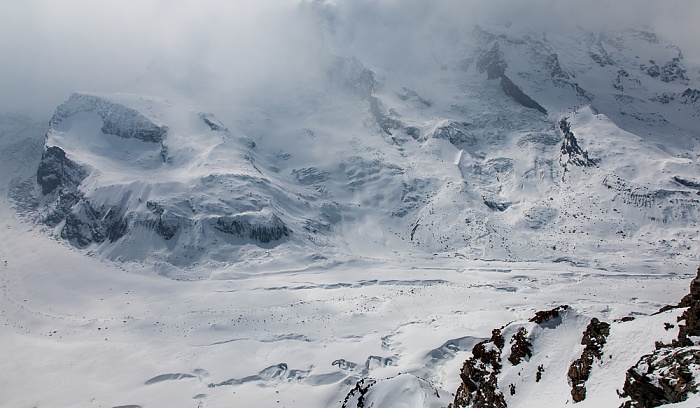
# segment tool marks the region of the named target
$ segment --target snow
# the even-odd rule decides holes
[[[663,323],[674,322],[680,310],[652,316],[662,306],[676,303],[685,293],[699,256],[697,189],[674,182],[673,176],[699,180],[697,120],[685,105],[653,103],[649,98],[663,92],[678,92],[697,83],[666,83],[639,72],[633,53],[661,54],[634,34],[620,35],[621,46],[609,39],[530,36],[525,50],[508,41],[501,42],[510,80],[549,110],[547,116],[505,97],[500,87],[463,60],[487,45],[476,41],[456,55],[445,45],[434,51],[440,66],[393,67],[383,58],[350,61],[324,83],[245,101],[202,108],[155,97],[126,94],[77,93],[60,107],[46,134],[45,145],[62,147],[69,159],[90,170],[78,189],[96,206],[120,205],[131,213],[132,230],[115,242],[94,242],[79,250],[60,238],[61,224],[52,229],[37,222],[31,197],[39,193],[34,183],[45,127],[15,116],[0,117],[0,142],[2,183],[0,211],[0,362],[0,406],[117,406],[168,407],[281,406],[338,407],[360,378],[378,379],[369,396],[379,406],[443,406],[459,384],[459,369],[473,346],[507,323],[523,321],[539,351],[524,368],[507,366],[501,383],[516,385],[517,399],[504,390],[510,406],[563,406],[570,400],[566,371],[582,350],[581,335],[592,316],[608,321],[634,315],[638,320],[613,324],[603,360],[593,367],[584,406],[616,406],[625,371],[660,340],[669,341],[678,330],[663,330]],[[599,163],[592,167],[561,166],[559,121],[566,116],[581,148]],[[267,243],[214,229],[218,220],[289,229],[289,234]],[[374,71],[377,85],[370,96],[381,102],[380,113],[404,124],[389,135],[378,124],[362,82],[364,68]],[[536,311],[571,305],[556,330],[526,322]],[[543,63],[553,51],[570,81],[556,86]],[[620,99],[611,84],[621,67],[640,83],[625,86],[631,99]],[[170,239],[158,235],[147,221],[160,217],[181,226]],[[618,65],[599,67],[587,52],[604,46]],[[167,129],[160,139],[125,137],[143,129]],[[451,141],[437,131],[454,122],[465,137]],[[539,364],[544,366],[545,391],[531,380]],[[575,94],[574,82],[595,96],[592,101]],[[524,36],[499,27],[494,33],[514,37]],[[662,44],[661,64],[674,53]],[[648,113],[662,115],[667,121],[643,120]],[[626,347],[630,337],[640,340],[638,349]]]

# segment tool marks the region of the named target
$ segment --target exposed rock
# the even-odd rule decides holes
[[[180,230],[183,219],[169,212],[160,215],[157,222],[154,227],[155,232],[166,240],[171,240],[177,233]]]
[[[680,103],[687,104],[691,104],[697,102],[700,98],[700,90],[688,88],[681,94],[680,99]]]
[[[560,313],[564,311],[568,310],[569,306],[567,305],[562,305],[550,310],[544,311],[540,311],[536,312],[535,316],[528,321],[536,323],[542,325],[548,322],[553,319],[560,319]]]
[[[228,129],[217,119],[212,114],[206,113],[201,113],[199,116],[206,125],[213,131],[228,131]]]
[[[365,378],[358,381],[356,385],[347,395],[343,403],[342,408],[365,408],[365,397],[371,387],[376,384],[376,380],[372,379]]]
[[[87,112],[95,112],[99,115],[103,122],[101,130],[104,134],[114,135],[123,138],[133,138],[152,143],[161,143],[168,130],[168,126],[158,124],[135,110],[94,95],[73,93],[69,99],[58,107],[50,122],[50,126],[57,126],[66,119],[77,114]]]
[[[565,117],[560,121],[559,126],[564,136],[561,148],[562,160],[562,164],[566,170],[567,164],[572,164],[576,166],[587,167],[593,167],[597,165],[598,161],[589,157],[588,152],[581,149],[576,138],[570,128],[570,124]]]
[[[62,193],[74,192],[79,184],[87,177],[87,171],[81,166],[67,158],[65,153],[61,148],[54,146],[49,146],[44,150],[40,164],[37,171],[37,182],[41,188],[42,194],[47,195],[53,192],[60,187]]]
[[[505,342],[500,329],[494,329],[490,340],[484,341],[475,345],[472,351],[472,357],[465,362],[461,370],[460,375],[462,382],[458,389],[452,407],[457,408],[471,407],[476,408],[506,408],[505,398],[499,389],[497,377],[502,367],[501,360],[501,355]]]
[[[370,111],[372,115],[381,128],[386,134],[391,135],[393,130],[398,130],[403,129],[404,126],[403,123],[385,114],[383,110],[382,104],[380,99],[374,96],[370,96],[369,99],[370,107]]]
[[[542,377],[542,375],[545,371],[544,367],[543,365],[539,365],[537,368],[536,378],[536,382],[538,383],[541,381]]]
[[[681,63],[680,58],[676,57],[670,61],[665,64],[661,69],[661,80],[665,82],[684,81],[688,81],[688,77],[686,75],[686,70]]]
[[[342,408],[416,407],[444,407],[450,401],[449,394],[436,387],[426,380],[409,373],[405,373],[386,379],[379,380],[369,379],[361,379],[348,394],[343,402]]]
[[[397,92],[397,96],[403,101],[414,100],[427,107],[433,106],[431,102],[423,98],[415,91],[409,88],[403,87],[401,92]]]
[[[447,140],[455,146],[463,145],[472,146],[476,145],[477,141],[476,137],[470,134],[467,129],[471,124],[464,122],[449,121],[447,124],[437,127],[433,134],[433,138]]]
[[[323,182],[329,179],[330,175],[326,172],[313,167],[308,168],[294,169],[292,173],[301,185],[311,185]]]
[[[502,212],[508,209],[511,204],[506,202],[498,202],[484,198],[482,197],[485,205],[492,210]]]
[[[687,187],[700,189],[700,181],[689,180],[681,177],[679,176],[674,176],[673,179],[678,183],[682,185]]]
[[[288,236],[291,232],[278,216],[268,211],[263,211],[259,212],[251,212],[233,215],[234,216],[224,216],[216,218],[213,224],[214,228],[222,232],[234,235],[240,238],[249,238],[261,243],[267,243],[281,239],[283,237]]]
[[[535,109],[544,114],[547,113],[546,109],[540,105],[526,94],[505,75],[505,71],[507,64],[500,49],[498,42],[495,42],[489,50],[482,53],[476,64],[478,71],[482,73],[486,71],[488,80],[500,79],[500,84],[503,92],[521,105],[528,108]]]
[[[649,63],[650,65],[648,66],[645,64],[640,65],[640,70],[644,71],[647,75],[653,78],[657,77],[661,75],[661,71],[658,65],[654,60],[650,60]]]
[[[664,104],[668,104],[674,100],[676,99],[676,94],[668,92],[664,92],[664,93],[659,94],[652,98],[651,99],[651,100]]]
[[[585,399],[586,395],[586,391],[585,384],[589,377],[594,360],[602,358],[602,350],[610,331],[610,325],[604,322],[600,322],[597,318],[592,318],[583,335],[581,343],[586,346],[583,351],[580,358],[574,361],[570,366],[568,372],[568,376],[571,382],[571,394],[574,402],[579,402]]]
[[[698,268],[697,275],[695,279],[691,282],[690,289],[690,293],[682,299],[678,306],[684,308],[688,308],[681,316],[681,320],[685,323],[679,325],[679,334],[677,342],[673,341],[675,346],[692,346],[698,344],[697,337],[700,337],[700,268]],[[693,341],[691,337],[697,338]]]
[[[357,94],[363,98],[369,98],[374,93],[376,85],[376,81],[374,77],[374,72],[368,69],[356,58],[346,58],[338,57],[333,62],[328,71],[328,76],[331,81],[354,90]]]
[[[622,404],[620,408],[649,408],[667,404],[680,402],[687,399],[689,393],[696,393],[698,389],[698,379],[694,377],[693,373],[700,369],[700,347],[682,347],[680,348],[662,348],[654,353],[643,356],[637,364],[628,370],[624,387],[624,394],[632,399]]]
[[[44,196],[50,196],[41,221],[52,228],[64,222],[59,235],[80,249],[94,242],[100,243],[108,239],[113,242],[125,235],[128,230],[128,222],[124,217],[123,212],[120,207],[115,206],[107,208],[93,206],[83,195],[78,188],[88,174],[86,169],[67,158],[65,153],[60,147],[50,146],[45,149],[37,173],[37,181]]]
[[[512,98],[514,100],[521,105],[525,107],[537,110],[542,113],[546,115],[547,114],[547,110],[534,100],[526,94],[506,76],[504,74],[501,78],[501,87],[505,94]]]
[[[676,307],[687,308],[679,318],[680,325],[678,338],[669,344],[657,343],[657,350],[652,353],[641,357],[638,363],[627,371],[623,396],[630,398],[620,408],[647,408],[684,401],[688,398],[689,393],[697,393],[700,379],[696,377],[696,373],[700,372],[700,342],[698,338],[700,334],[700,268],[698,268],[697,275],[690,285],[690,293],[683,298]]]
[[[519,365],[524,358],[528,358],[532,357],[532,345],[528,338],[527,339],[528,334],[527,330],[522,326],[517,332],[510,340],[511,346],[511,353],[508,359],[511,363],[515,366]]]

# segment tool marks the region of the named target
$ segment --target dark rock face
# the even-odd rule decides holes
[[[350,88],[358,95],[363,98],[369,98],[375,92],[376,82],[373,72],[365,67],[357,58],[347,58],[337,57],[331,65],[327,73],[330,80],[343,86]]]
[[[476,64],[477,69],[481,73],[486,72],[488,80],[500,79],[500,85],[505,94],[521,105],[528,108],[535,109],[544,114],[547,113],[546,109],[540,105],[526,94],[505,75],[505,69],[508,67],[500,50],[499,43],[495,42],[493,46],[487,51],[483,52]],[[556,61],[558,65],[558,59]]]
[[[117,122],[123,118],[116,118],[106,112],[100,114],[103,118],[103,124],[101,131],[105,134],[114,135],[125,139],[134,138],[147,142],[158,143],[162,142],[164,136],[169,128],[158,126],[144,118],[135,111],[133,113],[135,117],[132,120],[129,127],[125,129],[122,123]]]
[[[504,74],[501,78],[501,87],[504,93],[521,105],[527,108],[534,109],[546,115],[547,114],[547,110],[526,94],[506,76]]]
[[[80,249],[94,242],[99,244],[107,239],[111,242],[116,241],[127,233],[129,225],[123,210],[118,206],[104,207],[95,207],[85,198],[78,188],[88,174],[86,169],[67,158],[65,153],[60,147],[50,146],[45,149],[37,173],[37,181],[44,196],[49,196],[49,202],[42,222],[50,227],[54,227],[65,221],[59,235]]]
[[[476,64],[477,69],[481,73],[486,72],[488,80],[498,79],[505,75],[505,70],[507,66],[502,53],[498,41],[487,51],[483,52]]]
[[[101,129],[102,133],[117,136],[123,138],[134,138],[151,143],[161,143],[169,128],[164,125],[159,125],[135,110],[99,97],[91,95],[74,93],[69,99],[58,107],[50,122],[50,126],[56,126],[68,118],[77,114],[87,112],[95,112],[99,115],[103,122]]]
[[[654,60],[650,60],[649,63],[651,65],[647,66],[646,64],[642,64],[639,68],[643,71],[649,76],[653,78],[655,78],[661,75],[661,71],[658,65]]]
[[[508,203],[498,202],[484,198],[482,196],[485,205],[490,209],[493,211],[497,211],[502,212],[506,211],[510,206],[512,204]]]
[[[292,173],[301,185],[311,185],[324,182],[330,179],[330,175],[326,172],[320,170],[315,167],[308,167],[310,168],[293,169]]]
[[[60,187],[65,191],[74,191],[77,187],[87,176],[87,172],[84,168],[67,158],[65,152],[59,147],[52,146],[46,148],[43,154],[37,173],[37,182],[41,188],[42,194],[47,195],[53,192]]]
[[[571,164],[582,167],[593,167],[597,165],[598,161],[589,157],[588,152],[581,149],[576,138],[570,128],[570,124],[565,117],[560,121],[559,125],[564,137],[561,148],[561,152],[562,156],[567,156],[566,160],[562,162],[565,168],[567,164]]]
[[[527,330],[522,326],[515,335],[511,339],[511,353],[508,359],[511,363],[515,366],[519,365],[524,358],[528,358],[532,357],[532,345],[526,336],[528,335]]]
[[[569,367],[568,374],[572,386],[571,393],[574,402],[579,402],[585,399],[586,395],[586,391],[585,384],[590,375],[594,359],[601,359],[602,355],[602,350],[610,331],[610,325],[604,322],[600,322],[597,318],[592,318],[583,335],[581,343],[586,346],[583,351],[580,358],[574,361]]]
[[[642,357],[638,363],[627,371],[625,383],[623,388],[624,396],[630,399],[622,404],[620,408],[649,408],[667,404],[685,401],[690,393],[697,393],[700,379],[693,376],[700,368],[700,348],[696,337],[700,335],[700,268],[698,268],[697,275],[690,285],[690,293],[681,300],[677,307],[688,308],[679,318],[679,322],[685,322],[679,326],[679,336],[669,344],[657,343],[657,351]]]
[[[696,277],[691,283],[689,292],[675,308],[687,308],[678,319],[680,328],[678,338],[667,344],[657,342],[656,351],[641,357],[637,363],[627,371],[623,391],[618,391],[620,408],[648,408],[685,401],[691,395],[700,392],[700,379],[697,375],[700,370],[700,267]],[[506,402],[503,393],[508,392],[516,398],[518,391],[517,383],[498,384],[502,371],[510,374],[508,363],[514,366],[524,366],[520,372],[527,372],[527,364],[535,353],[526,328],[521,326],[510,338],[510,354],[507,362],[502,362],[501,358],[505,340],[501,331],[512,332],[512,327],[493,330],[491,339],[476,344],[473,349],[473,356],[464,363],[460,375],[462,381],[456,393],[452,407],[506,407]],[[584,347],[580,357],[570,364],[567,374],[571,387],[571,400],[576,403],[586,399],[586,383],[596,362],[602,360],[612,325],[593,317],[582,334],[581,343]],[[537,312],[530,321],[548,329],[556,329],[561,323],[568,306],[561,306],[551,310]],[[534,382],[539,383],[544,380],[545,365],[541,364],[531,371],[534,375]],[[622,324],[632,319],[624,318],[615,323]],[[664,327],[667,331],[674,326],[666,322]],[[630,347],[634,347],[634,339],[630,339]]]
[[[476,408],[506,408],[505,398],[498,388],[498,381],[497,376],[500,372],[502,367],[501,360],[501,355],[505,342],[500,329],[494,329],[490,340],[484,341],[475,345],[472,351],[473,356],[465,362],[461,370],[460,375],[462,382],[457,391],[452,407],[457,408],[471,407]]]
[[[275,214],[271,214],[269,219],[264,222],[253,220],[244,215],[238,215],[221,217],[217,218],[213,226],[216,229],[225,233],[234,235],[240,238],[249,238],[261,243],[269,243],[290,235],[291,231],[287,227]]]
[[[607,53],[598,53],[590,52],[589,55],[599,66],[604,67],[608,65],[612,65],[615,63],[614,62]]]
[[[419,129],[413,128],[408,128],[400,121],[385,113],[380,99],[373,95],[377,85],[375,77],[375,73],[367,68],[356,58],[345,58],[337,57],[327,73],[330,80],[351,89],[358,95],[369,102],[370,113],[385,134],[392,135],[394,130],[404,130],[408,134],[414,133]]]
[[[199,116],[206,125],[213,131],[220,131],[225,132],[229,130],[211,114],[205,113],[201,113]]]
[[[342,408],[348,408],[350,400],[356,403],[352,406],[355,406],[358,408],[362,408],[366,407],[365,402],[365,396],[369,390],[376,382],[376,380],[370,379],[361,379],[351,391],[347,395],[343,403]]]
[[[688,77],[686,75],[686,70],[681,63],[680,58],[676,57],[670,61],[665,64],[661,69],[661,80],[665,82],[684,81],[688,81]]]
[[[696,348],[664,348],[652,354],[643,356],[637,364],[628,370],[624,387],[624,392],[631,400],[624,403],[620,408],[649,408],[667,404],[681,402],[687,399],[690,392],[694,393],[698,391],[698,385],[691,371],[691,366],[700,367],[700,351]]]
[[[399,130],[404,128],[403,123],[391,117],[386,115],[383,111],[381,102],[378,98],[374,96],[370,96],[369,98],[370,107],[370,111],[372,115],[381,128],[386,134],[391,135],[393,130]]]
[[[697,275],[695,279],[691,282],[690,293],[683,298],[678,306],[689,308],[681,315],[681,320],[684,320],[684,324],[679,325],[679,334],[677,342],[675,340],[673,345],[689,347],[696,344],[689,337],[696,337],[700,336],[700,268],[698,268]]]
[[[697,102],[700,98],[700,90],[688,88],[682,93],[680,98],[680,102],[684,104],[691,104]]]
[[[469,134],[468,129],[471,124],[464,122],[454,122],[450,121],[447,125],[438,127],[433,133],[433,137],[439,139],[447,140],[455,146],[463,145],[472,146],[476,145],[477,139],[473,135]]]
[[[556,308],[546,311],[540,311],[536,312],[535,316],[528,321],[536,323],[540,325],[546,324],[548,322],[553,319],[557,319],[560,317],[560,313],[568,309],[570,307],[567,305],[563,305]]]

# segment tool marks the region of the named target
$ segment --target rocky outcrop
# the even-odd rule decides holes
[[[359,380],[343,401],[342,408],[368,408],[391,407],[444,407],[449,402],[448,393],[434,386],[429,382],[412,374],[404,373],[388,379],[378,380],[367,378]]]
[[[464,145],[468,146],[472,146],[476,145],[477,141],[476,137],[469,132],[468,129],[471,125],[470,123],[462,122],[449,121],[446,123],[437,127],[433,133],[432,137],[438,139],[447,140],[455,146],[460,146]]]
[[[686,400],[690,393],[698,393],[698,379],[694,375],[700,367],[700,347],[682,347],[678,348],[664,347],[654,353],[643,356],[637,364],[628,370],[624,387],[624,394],[631,399],[622,404],[620,408],[646,408],[657,407],[661,405],[681,402]]]
[[[593,167],[597,165],[598,161],[590,158],[587,151],[585,151],[579,146],[578,141],[571,130],[570,124],[566,118],[563,118],[559,123],[560,130],[562,131],[564,138],[560,149],[562,155],[561,162],[566,171],[568,163],[580,167]]]
[[[48,146],[44,151],[37,172],[37,182],[41,189],[42,195],[47,195],[59,190],[59,194],[74,193],[77,189],[78,185],[86,178],[88,173],[85,168],[72,161],[66,157],[66,153],[60,148],[55,146]]]
[[[58,107],[50,122],[50,126],[55,127],[68,118],[81,113],[96,112],[103,121],[101,129],[102,133],[127,139],[133,138],[152,143],[161,143],[169,129],[168,126],[157,123],[152,119],[148,118],[136,110],[94,95],[73,93],[69,99]]]
[[[346,396],[345,400],[343,401],[342,408],[348,408],[352,407],[357,408],[366,408],[365,399],[366,395],[371,387],[376,384],[376,380],[372,379],[362,379],[357,382],[355,386]]]
[[[569,309],[569,305],[562,305],[550,310],[536,312],[534,317],[528,321],[535,323],[539,325],[543,325],[553,320],[560,320],[561,313]]]
[[[580,357],[571,364],[568,371],[568,376],[571,383],[571,395],[574,402],[578,402],[583,401],[586,397],[586,389],[585,384],[589,377],[595,359],[601,360],[602,356],[602,350],[606,342],[607,337],[610,332],[610,324],[600,321],[596,318],[592,318],[584,333],[581,342],[585,347]]]
[[[64,222],[59,235],[64,239],[81,248],[95,242],[100,243],[106,240],[113,242],[125,235],[128,230],[128,222],[124,216],[124,210],[118,206],[95,206],[88,201],[79,189],[80,184],[88,175],[88,171],[82,166],[67,158],[65,153],[61,148],[54,146],[49,146],[44,151],[37,173],[37,182],[46,201],[45,211],[42,217],[42,222],[51,227],[55,227]]]
[[[236,236],[240,238],[248,238],[261,243],[269,243],[290,235],[291,232],[278,216],[268,211],[263,211],[259,212],[251,212],[227,216],[217,217],[213,222],[212,226],[219,231]]]
[[[682,308],[688,308],[681,317],[684,324],[680,325],[678,340],[672,345],[689,347],[700,344],[698,340],[700,337],[700,268],[698,268],[697,275],[695,279],[691,282],[690,289],[690,293],[682,299],[678,306]]]
[[[623,396],[627,398],[620,408],[649,408],[667,404],[685,401],[691,393],[699,392],[700,377],[698,375],[700,371],[700,268],[698,268],[696,278],[690,283],[690,293],[683,298],[676,307],[681,308],[687,308],[678,319],[680,323],[678,337],[669,344],[657,342],[657,349],[653,353],[642,356],[637,364],[632,367],[627,371]],[[668,306],[661,310],[669,310]]]
[[[543,114],[547,114],[547,110],[526,94],[506,76],[505,72],[507,64],[500,50],[499,43],[495,42],[489,50],[483,52],[476,64],[477,68],[480,73],[486,72],[488,80],[500,79],[500,84],[501,88],[505,94],[524,107],[537,110]]]
[[[455,399],[451,407],[458,408],[472,407],[477,408],[506,408],[505,398],[498,386],[498,375],[502,369],[501,356],[505,343],[500,329],[493,329],[491,339],[476,344],[472,351],[472,357],[465,362],[460,372],[461,383],[455,395]]]
[[[515,366],[519,365],[523,359],[532,357],[532,344],[528,338],[528,332],[524,327],[520,327],[515,335],[511,339],[511,352],[508,359],[514,367]]]
[[[507,402],[517,397],[519,388],[524,384],[532,390],[537,389],[523,382],[527,375],[536,384],[543,380],[546,362],[552,358],[551,350],[536,350],[538,337],[546,333],[541,331],[533,335],[536,330],[555,330],[581,319],[581,315],[568,313],[569,306],[561,306],[550,310],[537,312],[527,326],[522,323],[513,323],[493,331],[491,339],[477,344],[472,351],[473,356],[464,363],[460,376],[462,381],[456,393],[452,407],[505,407]],[[685,401],[691,395],[700,392],[700,283],[700,267],[696,278],[691,282],[690,291],[676,306],[663,307],[662,312],[675,308],[688,308],[682,312],[665,316],[678,316],[679,326],[678,336],[667,344],[657,340],[655,352],[642,356],[626,373],[624,385],[617,393],[622,400],[619,408],[648,408]],[[569,402],[577,403],[587,398],[586,384],[595,366],[602,370],[608,363],[607,358],[603,361],[604,350],[611,332],[611,324],[593,317],[584,330],[580,342],[584,347],[579,358],[571,363],[566,374],[571,388]],[[675,325],[665,322],[658,332],[667,333]],[[637,319],[623,318],[614,321],[618,325],[629,324]],[[545,361],[534,369],[522,365],[533,361]],[[510,337],[510,353],[504,350],[506,337]],[[635,339],[624,339],[631,348],[635,347]],[[503,355],[507,356],[507,361],[500,360]],[[509,398],[503,395],[508,390]],[[655,320],[659,324],[666,320]]]
[[[415,138],[419,137],[419,129],[408,126],[390,114],[386,114],[382,102],[378,97],[374,95],[377,84],[374,72],[365,67],[357,58],[345,58],[337,57],[328,70],[328,76],[330,80],[352,90],[358,95],[369,103],[369,107],[370,113],[383,132],[388,135],[393,135],[393,131],[402,130],[407,134]]]
[[[186,184],[180,174],[171,179],[168,174],[205,157],[195,151],[199,148],[208,155],[212,148],[221,146],[222,140],[233,145],[233,155],[238,154],[244,168],[249,161],[245,148],[254,149],[254,142],[242,136],[237,139],[213,114],[178,110],[141,97],[116,96],[114,100],[94,95],[74,94],[58,107],[50,123],[41,160],[36,171],[36,179],[40,192],[37,205],[38,217],[42,223],[54,229],[54,233],[79,249],[100,243],[95,249],[110,256],[129,258],[135,252],[142,256],[152,250],[168,249],[162,253],[170,262],[186,265],[196,260],[206,250],[201,238],[211,237],[218,243],[237,245],[249,243],[260,245],[275,245],[292,232],[278,216],[264,208],[271,200],[264,194],[284,194],[277,191],[270,193],[269,181],[246,174],[211,174]],[[255,196],[251,194],[231,199],[217,195],[224,184],[231,191],[258,186],[263,192]],[[169,127],[152,118],[150,114],[183,126],[167,138]],[[306,171],[299,174],[301,183],[313,183],[321,173]],[[196,132],[200,146],[182,144],[185,132]],[[129,166],[123,179],[112,177],[115,173],[120,173],[119,166]],[[184,125],[176,121],[184,114],[189,116]],[[142,248],[147,241],[152,247]],[[110,164],[101,168],[103,161]],[[252,163],[248,169],[256,169]]]
[[[681,63],[680,58],[674,57],[672,60],[667,62],[661,69],[661,80],[665,82],[683,81],[687,81],[689,80],[686,74],[686,70]]]
[[[679,99],[680,103],[685,104],[691,104],[696,103],[699,99],[700,101],[700,90],[688,88],[681,94]]]

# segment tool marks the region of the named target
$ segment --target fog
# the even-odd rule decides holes
[[[0,0],[0,112],[25,111],[47,119],[58,104],[76,90],[100,92],[144,92],[164,97],[201,98],[218,94],[251,95],[317,80],[332,55],[373,55],[386,60],[406,58],[417,60],[432,44],[425,39],[427,28],[437,26],[461,28],[474,23],[514,24],[546,31],[566,30],[578,25],[594,30],[631,27],[649,27],[679,46],[688,60],[700,62],[700,49],[695,43],[700,5],[696,0],[667,0],[662,2],[645,0],[588,0],[584,1],[552,0],[521,1],[511,0],[276,0],[196,1],[174,0],[21,0]]]

